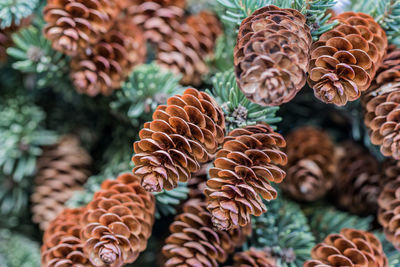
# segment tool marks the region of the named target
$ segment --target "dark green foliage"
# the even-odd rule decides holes
[[[21,21],[23,19],[30,16],[34,11],[38,4],[38,0],[0,0],[0,28],[4,28],[9,26],[15,23],[17,26]]]
[[[179,183],[178,187],[170,191],[163,190],[162,192],[154,193],[157,202],[156,203],[156,219],[159,219],[164,216],[172,215],[176,214],[177,210],[177,206],[188,197],[189,190],[184,183]]]
[[[228,131],[236,128],[254,124],[258,122],[264,122],[270,124],[274,124],[282,120],[280,117],[276,117],[276,113],[279,109],[279,107],[263,107],[248,100],[238,87],[233,70],[231,70],[221,73],[217,73],[212,79],[213,87],[212,91],[207,91],[215,98],[222,108],[224,112],[226,121],[226,126]]]
[[[376,8],[372,15],[374,16],[376,20],[383,28],[385,30],[388,37],[388,41],[394,43],[398,46],[400,44],[399,40],[400,36],[400,0],[379,0]]]

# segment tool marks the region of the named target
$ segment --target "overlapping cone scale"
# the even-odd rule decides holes
[[[176,95],[167,99],[167,104],[158,106],[153,115],[153,121],[145,123],[144,127],[139,133],[140,140],[134,143],[135,154],[132,159],[136,167],[133,170],[134,175],[140,178],[142,184],[147,191],[158,192],[163,189],[170,190],[177,187],[178,181],[185,182],[191,177],[191,173],[198,171],[200,167],[200,163],[204,163],[212,159],[217,149],[224,139],[225,128],[225,124],[223,112],[214,99],[204,92],[200,92],[193,88],[189,88],[181,95]]]
[[[277,266],[276,261],[273,257],[270,256],[267,252],[262,250],[258,250],[254,248],[250,248],[249,250],[241,252],[236,253],[234,256],[234,262],[233,267],[275,267]]]

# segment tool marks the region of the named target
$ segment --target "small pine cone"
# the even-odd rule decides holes
[[[339,266],[354,267],[364,266],[375,267],[387,267],[388,261],[386,256],[384,253],[381,243],[377,237],[371,233],[354,229],[342,229],[340,234],[331,234],[325,238],[324,242],[316,245],[312,250],[311,255],[313,260],[309,260],[304,263],[304,267],[335,267]]]
[[[375,76],[376,70],[381,64],[387,48],[387,39],[384,30],[368,15],[362,13],[346,12],[334,18],[340,22],[336,27],[320,36],[319,40],[312,45],[308,83],[314,90],[315,96],[325,103],[332,103],[340,106],[344,105],[349,101],[353,101],[359,98],[362,92],[366,90],[370,85]]]
[[[134,262],[137,258],[140,252],[144,251],[147,245],[147,239],[150,237],[154,220],[155,208],[155,200],[153,195],[144,190],[137,178],[131,174],[128,173],[119,175],[116,180],[107,180],[102,183],[100,191],[96,192],[92,200],[88,205],[81,219],[82,232],[81,233],[81,238],[84,243],[84,250],[91,262],[95,266],[121,266],[128,263]]]
[[[76,89],[79,92],[94,96],[100,93],[104,95],[110,95],[115,89],[119,89],[121,84],[130,73],[135,66],[145,61],[146,50],[145,41],[140,30],[128,20],[118,20],[115,24],[103,37],[100,41],[71,60],[71,76]]]
[[[41,250],[42,260],[42,267],[65,267],[69,266],[84,267],[92,267],[92,266],[83,251],[83,244],[80,238],[80,234],[81,228],[79,224],[80,218],[84,211],[84,208],[80,208],[76,209],[66,209],[58,215],[56,219],[52,221],[48,228],[46,230],[43,237],[43,245]]]
[[[306,74],[309,64],[309,54],[312,41],[309,27],[306,24],[306,18],[300,13],[293,9],[283,9],[270,5],[257,10],[249,17],[242,21],[240,28],[234,53],[234,61],[237,80],[240,88],[249,100],[264,106],[275,106],[280,105],[289,101],[299,92],[306,82]]]
[[[72,196],[74,192],[82,190],[85,182],[90,174],[89,168],[91,163],[91,158],[84,149],[80,147],[77,137],[65,136],[58,144],[45,148],[42,155],[39,159],[37,165],[37,172],[35,180],[35,185],[34,192],[31,197],[32,204],[33,222],[38,223],[41,229],[45,230],[53,219],[63,210],[68,199]]]
[[[396,178],[386,184],[379,197],[378,201],[380,209],[378,216],[379,223],[383,226],[386,237],[399,251],[400,249],[400,175]]]
[[[314,201],[324,196],[333,186],[333,177],[335,170],[335,162],[334,145],[329,135],[324,131],[311,127],[302,127],[289,134],[287,138],[287,146],[286,150],[289,160],[287,167],[287,176],[284,182],[281,186],[283,190],[296,200],[301,201]]]
[[[397,160],[400,160],[400,124],[398,119],[400,115],[400,48],[395,49],[391,48],[391,52],[384,59],[381,69],[379,69],[376,79],[376,83],[371,87],[363,98],[364,107],[366,112],[364,121],[369,130],[371,142],[375,145],[379,145],[381,152],[384,156],[390,156]]]
[[[271,200],[277,198],[277,193],[270,183],[281,183],[285,176],[285,172],[279,167],[285,165],[287,161],[287,156],[279,149],[285,147],[286,143],[283,137],[274,131],[269,125],[259,124],[254,126],[249,126],[232,130],[226,138],[222,148],[218,151],[214,163],[215,167],[210,169],[209,174],[210,178],[207,182],[207,186],[204,192],[208,198],[208,210],[211,212],[213,224],[219,229],[229,229],[235,226],[246,226],[250,221],[250,215],[258,216],[267,211],[262,199]]]
[[[354,214],[363,215],[376,214],[378,206],[377,200],[381,190],[380,180],[382,179],[380,173],[378,161],[363,147],[353,142],[346,142],[339,148],[337,165],[338,169],[336,173],[335,184],[335,198],[340,206]]]
[[[277,265],[275,259],[270,256],[267,252],[253,248],[250,248],[250,250],[242,252],[239,252],[234,255],[234,263],[233,267],[276,267]]]
[[[46,5],[43,10],[44,18],[47,24],[44,29],[44,34],[46,38],[52,41],[53,48],[71,56],[76,55],[79,50],[85,49],[88,45],[96,43],[100,38],[101,35],[106,33],[112,25],[113,21],[120,11],[112,0],[48,0]]]
[[[213,14],[206,12],[202,12],[198,14],[188,17],[186,21],[176,29],[176,31],[166,40],[159,44],[156,58],[159,65],[171,71],[176,74],[180,74],[183,76],[180,84],[189,85],[187,84],[196,85],[201,85],[203,76],[209,72],[208,68],[205,62],[206,59],[212,56],[217,37],[222,32],[220,23]]]
[[[153,121],[145,123],[144,128],[138,133],[141,140],[134,143],[135,154],[132,159],[136,167],[133,169],[133,173],[140,178],[145,189],[154,192],[159,192],[163,189],[170,190],[177,187],[178,181],[185,182],[191,177],[191,173],[197,172],[200,168],[200,163],[204,163],[211,160],[218,147],[224,141],[225,128],[225,124],[223,112],[214,99],[204,92],[200,92],[193,88],[189,88],[181,95],[176,95],[167,99],[167,105],[159,105],[153,115]]]
[[[183,213],[177,216],[170,227],[171,234],[166,240],[166,244],[163,248],[163,253],[167,260],[165,264],[166,267],[185,266],[203,266],[218,267],[218,263],[222,263],[226,261],[229,254],[233,252],[235,248],[241,246],[245,240],[244,236],[251,234],[250,227],[242,228],[235,228],[229,231],[214,230],[211,220],[211,214],[207,211],[205,202],[198,199],[191,199],[183,206]]]

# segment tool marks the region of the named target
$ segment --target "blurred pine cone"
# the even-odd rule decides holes
[[[311,54],[308,83],[314,90],[315,96],[325,103],[332,103],[340,106],[344,105],[349,101],[353,101],[359,98],[362,92],[367,90],[375,76],[376,70],[380,65],[386,52],[387,44],[387,40],[385,32],[372,17],[363,13],[345,12],[332,19],[337,20],[340,22],[336,27],[320,36],[319,40],[312,45]]]
[[[339,148],[338,155],[337,169],[335,180],[335,198],[340,206],[354,214],[363,215],[375,214],[378,207],[377,199],[381,190],[380,182],[381,176],[378,161],[363,147],[353,142],[348,141]]]
[[[275,106],[280,105],[289,101],[299,92],[306,82],[306,74],[309,64],[309,53],[312,40],[309,27],[306,24],[306,18],[300,13],[293,9],[281,9],[275,6],[270,5],[259,9],[241,23],[234,53],[234,62],[236,75],[239,87],[250,100],[258,104],[265,106]]]
[[[400,110],[400,49],[390,46],[388,55],[385,58],[381,67],[379,70],[374,83],[363,98],[364,107],[366,112],[364,120],[365,124],[369,128],[371,141],[375,145],[379,145],[381,152],[384,156],[390,156],[397,160],[400,160],[400,126],[399,122]]]
[[[208,68],[205,62],[206,59],[212,57],[216,40],[222,31],[221,26],[216,16],[208,12],[204,11],[196,15],[189,16],[183,24],[176,28],[174,33],[161,43],[159,44],[156,58],[159,65],[170,70],[176,74],[183,74],[181,84],[201,85],[203,76],[209,72]]]
[[[361,266],[382,267],[386,267],[388,263],[386,256],[383,251],[381,241],[371,233],[360,230],[350,229],[341,229],[340,234],[331,234],[326,237],[323,243],[316,245],[312,250],[311,255],[313,260],[309,260],[304,263],[304,267],[329,266],[345,266],[352,267]]]
[[[228,232],[214,229],[211,220],[211,214],[207,211],[205,202],[198,199],[192,199],[185,203],[182,214],[176,216],[175,220],[170,226],[171,235],[166,240],[166,244],[163,248],[163,253],[167,260],[165,264],[166,267],[181,266],[208,266],[217,267],[219,263],[225,262],[229,254],[233,252],[235,248],[241,246],[244,241],[246,236],[250,235],[251,231],[249,227],[243,228],[234,228]]]
[[[144,190],[137,178],[131,174],[127,173],[118,176],[116,180],[107,180],[102,183],[100,191],[96,192],[92,200],[87,206],[85,212],[82,216],[81,221],[82,229],[81,234],[81,238],[84,244],[84,250],[93,265],[98,266],[122,266],[125,264],[134,262],[137,258],[140,252],[144,251],[147,245],[147,239],[150,237],[154,220],[155,206],[155,200],[153,195]]]
[[[53,48],[69,55],[76,55],[78,51],[83,50],[90,44],[94,44],[100,39],[101,35],[106,33],[110,28],[119,11],[114,1],[110,0],[48,0],[46,5],[43,10],[44,19],[47,23],[44,29],[44,34],[53,44]]]
[[[58,144],[45,148],[42,155],[39,159],[37,165],[37,172],[35,180],[35,185],[34,192],[31,197],[32,204],[33,222],[38,223],[42,230],[46,230],[51,221],[56,218],[59,213],[65,209],[67,200],[76,192],[83,189],[83,185],[86,181],[90,174],[89,168],[91,163],[91,159],[87,152],[79,146],[79,140],[75,137],[65,136]]]
[[[46,230],[43,237],[43,245],[41,250],[42,256],[42,267],[48,267],[75,266],[90,267],[92,266],[83,251],[83,244],[80,238],[80,234],[81,228],[79,224],[79,221],[84,211],[84,208],[79,208],[77,209],[66,209],[58,215],[56,219],[52,221],[48,228]]]
[[[215,167],[210,169],[209,174],[210,178],[207,182],[207,186],[204,192],[208,198],[208,209],[212,215],[212,221],[215,227],[222,230],[231,228],[235,226],[246,226],[250,221],[250,215],[259,216],[268,210],[262,200],[272,200],[277,197],[277,193],[270,183],[281,183],[285,176],[285,172],[279,167],[286,164],[287,160],[287,155],[280,150],[286,145],[284,138],[273,130],[269,125],[259,124],[254,126],[249,126],[232,130],[225,139],[223,146],[217,153],[214,163]]]
[[[100,41],[71,59],[71,77],[77,91],[83,93],[93,96],[98,94],[109,95],[116,89],[120,88],[121,84],[130,73],[134,66],[144,62],[146,54],[146,50],[145,41],[140,30],[129,20],[122,19],[115,22],[114,26],[104,35]]]
[[[211,159],[219,146],[224,141],[225,124],[223,112],[214,99],[204,92],[200,92],[193,88],[189,88],[181,95],[176,95],[167,99],[167,105],[159,105],[153,115],[153,121],[145,123],[143,128],[139,133],[141,140],[134,143],[135,154],[132,159],[136,167],[134,168],[133,173],[140,178],[145,189],[151,191],[171,190],[177,186],[178,181],[185,182],[191,177],[191,173],[199,171],[200,163],[205,163]]]
[[[400,193],[400,176],[399,176],[386,184],[379,197],[378,201],[380,209],[378,216],[379,223],[383,226],[386,236],[387,240],[391,242],[399,251],[400,249]]]
[[[333,176],[336,167],[335,163],[334,146],[330,136],[324,131],[311,127],[303,127],[297,129],[288,135],[286,152],[289,160],[287,166],[287,176],[285,180],[281,185],[282,189],[292,197],[299,201],[314,201],[324,196],[333,186]]]
[[[14,30],[9,27],[8,28],[2,29],[0,29],[0,63],[2,63],[6,62],[7,58],[7,53],[6,51],[8,47],[12,46],[13,43],[11,38],[11,34]]]
[[[273,258],[266,252],[262,250],[258,250],[254,248],[250,248],[249,250],[242,252],[237,252],[234,256],[234,263],[233,267],[275,267],[277,266],[274,258]]]

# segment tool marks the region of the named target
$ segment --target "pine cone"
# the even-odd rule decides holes
[[[232,253],[235,247],[241,246],[245,240],[245,236],[250,234],[251,231],[249,227],[243,228],[235,228],[228,232],[214,229],[211,220],[211,214],[207,211],[205,202],[198,199],[191,199],[183,206],[183,213],[177,216],[170,227],[171,234],[166,240],[166,244],[163,248],[163,253],[167,260],[165,264],[166,267],[181,266],[208,266],[217,267],[219,263],[226,262],[228,254]]]
[[[62,52],[68,55],[76,55],[79,50],[83,50],[90,44],[94,44],[100,39],[101,35],[106,33],[110,28],[119,11],[114,1],[108,0],[48,0],[46,5],[43,10],[44,18],[47,24],[44,29],[44,33],[47,39],[51,40],[53,44],[53,48]]]
[[[334,267],[339,266],[344,266],[353,267],[359,266],[382,267],[386,267],[388,263],[387,258],[383,251],[381,241],[371,233],[360,230],[350,229],[342,229],[340,234],[333,234],[329,235],[325,238],[324,242],[317,245],[312,249],[311,256],[313,260],[305,261],[304,267],[330,266]]]
[[[352,213],[360,215],[367,215],[376,213],[378,206],[377,200],[380,192],[381,191],[380,182],[381,177],[378,162],[366,149],[353,142],[347,142],[342,145],[337,165],[338,169],[336,173],[335,184],[335,198],[341,207],[348,210]]]
[[[255,249],[256,248],[250,248],[250,250],[242,252],[239,252],[234,255],[234,267],[276,267],[276,261],[269,254],[264,251]]]
[[[387,183],[380,195],[378,201],[380,208],[378,216],[379,223],[383,226],[386,236],[387,240],[391,242],[399,251],[400,249],[400,175],[397,178]]]
[[[381,64],[387,48],[387,39],[384,30],[368,15],[362,13],[346,12],[334,18],[340,22],[336,27],[320,36],[319,40],[313,44],[311,51],[311,62],[309,72],[308,84],[314,89],[315,96],[325,103],[332,103],[340,106],[344,105],[349,101],[353,101],[359,98],[362,92],[368,88],[374,78],[376,70]]]
[[[42,155],[39,159],[37,165],[37,174],[35,180],[35,185],[34,192],[31,197],[32,204],[33,222],[38,223],[42,230],[46,230],[51,221],[56,218],[59,213],[64,210],[66,202],[75,192],[83,189],[83,185],[90,174],[89,167],[91,163],[91,159],[87,152],[80,146],[77,138],[70,136],[66,136],[56,145],[45,148]]]
[[[380,68],[376,77],[376,82],[368,91],[363,99],[364,107],[366,112],[364,121],[369,130],[371,142],[375,145],[379,145],[381,152],[384,156],[391,156],[400,161],[400,125],[398,121],[400,114],[400,48],[394,49],[392,46],[389,53],[385,58],[382,67]]]
[[[130,73],[135,66],[143,62],[145,59],[146,50],[145,41],[140,30],[128,20],[119,20],[114,25],[103,37],[100,41],[88,49],[71,60],[71,74],[73,82],[78,92],[94,96],[100,93],[104,95],[110,95],[116,89],[120,88],[120,85]]]
[[[219,229],[229,229],[235,226],[244,226],[248,224],[250,220],[250,215],[258,216],[267,211],[262,199],[271,200],[277,198],[277,192],[270,184],[271,182],[278,183],[282,182],[285,176],[285,172],[279,167],[285,165],[287,161],[287,156],[279,149],[286,146],[284,138],[279,134],[274,132],[270,126],[262,124],[253,126],[249,126],[232,130],[226,138],[222,148],[218,151],[214,163],[215,167],[210,169],[209,174],[210,178],[207,182],[207,186],[204,192],[208,198],[208,210],[211,212],[213,224]]]
[[[92,266],[83,251],[83,244],[80,238],[80,234],[81,228],[79,224],[80,218],[84,211],[84,208],[80,208],[76,209],[66,209],[61,213],[51,223],[44,233],[42,251],[42,267],[60,267],[65,266],[88,267]]]
[[[249,100],[264,106],[276,106],[290,101],[299,92],[306,82],[306,74],[309,64],[309,53],[312,40],[309,27],[306,24],[306,18],[300,13],[293,9],[283,9],[270,5],[259,9],[241,23],[234,53],[234,61],[237,80],[240,88]]]
[[[284,191],[297,200],[302,201],[313,201],[318,199],[325,195],[333,186],[333,176],[335,169],[334,145],[329,135],[324,131],[311,127],[302,127],[289,134],[287,138],[287,147],[286,152],[289,159],[287,166],[287,176],[284,183],[281,186]]]
[[[160,192],[162,189],[171,190],[177,186],[178,181],[186,182],[191,177],[191,173],[198,171],[200,167],[199,163],[204,163],[210,160],[217,149],[224,139],[225,125],[224,116],[222,111],[214,99],[204,92],[200,92],[195,89],[189,88],[181,95],[176,95],[167,99],[167,105],[159,105],[153,115],[153,121],[145,123],[144,127],[139,133],[141,140],[134,143],[134,149],[137,154],[133,156],[133,161],[136,167],[133,169],[133,173],[140,178],[145,189],[149,191],[155,191]]]
[[[154,220],[155,206],[155,200],[153,195],[145,191],[136,177],[131,174],[127,173],[119,175],[116,180],[107,180],[102,183],[100,191],[96,192],[92,201],[88,204],[85,212],[81,219],[82,230],[81,234],[81,238],[84,243],[84,250],[91,262],[95,266],[120,266],[135,261],[140,253],[147,247],[147,239],[150,237]]]
[[[13,42],[12,42],[10,30],[9,28],[4,28],[6,29],[0,29],[0,63],[2,63],[6,62],[7,58],[7,53],[6,51],[8,47],[12,46]]]
[[[161,66],[171,71],[176,74],[182,74],[181,84],[201,85],[202,81],[202,77],[208,73],[208,68],[205,62],[206,59],[212,56],[217,36],[222,32],[221,27],[219,22],[213,14],[206,12],[200,12],[202,13],[188,17],[186,21],[176,29],[176,31],[166,40],[159,44],[157,54],[157,63]]]

